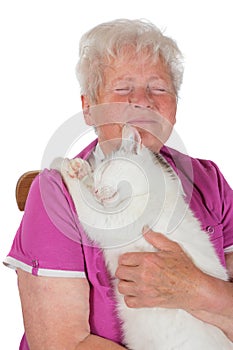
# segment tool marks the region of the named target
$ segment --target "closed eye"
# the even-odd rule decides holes
[[[132,87],[126,87],[122,88],[115,88],[114,90],[117,94],[122,95],[126,95],[130,93],[132,89],[130,88]]]
[[[168,92],[165,88],[159,87],[149,87],[149,89],[150,93],[155,94],[163,94]]]
[[[165,93],[169,94],[171,92],[170,89],[169,84],[168,86],[167,82],[162,79],[156,79],[150,82],[149,83],[147,87],[149,93],[156,95],[167,94]]]

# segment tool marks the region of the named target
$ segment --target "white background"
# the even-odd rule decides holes
[[[0,2],[0,24],[1,46],[0,63],[1,169],[1,239],[0,260],[2,261],[8,252],[22,214],[17,209],[14,195],[16,180],[25,171],[40,168],[43,152],[54,131],[66,120],[81,110],[78,85],[74,71],[78,55],[78,42],[82,33],[101,22],[123,17],[132,18],[148,18],[176,40],[185,57],[185,70],[184,81],[180,94],[176,130],[182,139],[189,154],[198,157],[212,159],[218,164],[230,184],[233,185],[231,149],[232,144],[233,92],[232,88],[233,68],[232,32],[233,28],[231,0],[212,1],[162,0],[133,2],[122,0],[113,1],[67,0],[9,0]],[[1,265],[0,270],[1,295],[0,302],[0,316],[1,328],[0,349],[17,350],[23,328],[15,273]]]

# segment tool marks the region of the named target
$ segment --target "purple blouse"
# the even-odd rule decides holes
[[[5,264],[15,269],[20,268],[34,275],[79,278],[87,278],[90,284],[90,325],[91,333],[121,343],[121,336],[120,321],[117,317],[113,293],[101,250],[97,247],[91,246],[80,224],[71,198],[57,170],[45,170],[34,180],[30,190],[22,220],[9,253],[5,260]],[[183,185],[187,201],[213,243],[222,264],[225,265],[224,253],[233,252],[233,192],[216,165],[210,161],[192,158],[169,148],[163,147],[161,153],[177,173]],[[87,159],[97,144],[93,142],[77,156]],[[25,335],[21,341],[20,350],[29,350]]]

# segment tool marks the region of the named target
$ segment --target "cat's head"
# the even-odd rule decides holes
[[[139,200],[143,196],[147,195],[148,191],[148,177],[144,168],[145,162],[151,162],[151,166],[153,164],[151,152],[142,145],[140,135],[136,129],[128,125],[125,125],[122,130],[122,138],[121,147],[116,151],[105,159],[97,168],[94,174],[95,191],[95,195],[98,201],[102,203],[106,207],[119,207],[121,204],[136,198]]]

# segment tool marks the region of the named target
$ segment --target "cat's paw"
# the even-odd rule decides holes
[[[86,161],[80,158],[75,158],[70,160],[66,166],[66,173],[72,178],[77,178],[80,180],[84,179],[83,178],[91,173],[91,169],[89,163]]]
[[[56,170],[62,175],[63,179],[77,179],[81,180],[85,178],[86,177],[90,177],[92,180],[92,170],[88,162],[80,158],[76,158],[72,159],[59,157],[54,159],[50,167],[52,169]],[[85,181],[87,182],[86,178]]]

